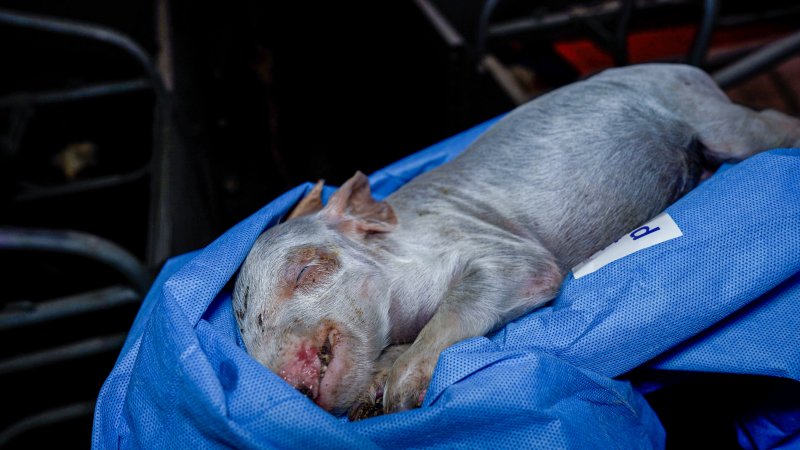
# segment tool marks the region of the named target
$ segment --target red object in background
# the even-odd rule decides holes
[[[629,35],[628,46],[631,63],[639,63],[683,56],[687,54],[693,42],[697,26],[680,26],[666,29],[645,30],[633,32]],[[561,41],[554,45],[555,49],[584,76],[614,65],[611,56],[589,40]],[[770,41],[791,31],[785,27],[762,25],[749,26],[718,30],[713,33],[711,50],[728,49]]]

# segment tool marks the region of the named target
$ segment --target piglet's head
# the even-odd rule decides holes
[[[326,206],[322,208],[320,184],[300,203],[288,221],[269,229],[258,238],[242,267],[234,288],[233,306],[246,348],[252,356],[325,409],[337,413],[345,411],[366,388],[370,380],[373,363],[387,343],[389,331],[388,305],[389,289],[380,259],[380,245],[398,222],[389,203],[375,201],[371,194],[367,177],[359,172],[342,186],[330,199]]]

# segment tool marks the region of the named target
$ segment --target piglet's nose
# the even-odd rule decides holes
[[[289,354],[294,356],[287,361],[283,363],[278,371],[279,376],[294,387],[305,396],[313,400],[319,395],[321,362],[317,355],[318,350],[310,341],[304,340],[299,343]]]

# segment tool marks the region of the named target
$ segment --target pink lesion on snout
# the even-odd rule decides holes
[[[319,398],[320,380],[320,372],[322,363],[318,356],[319,349],[313,344],[311,340],[301,340],[298,345],[293,358],[282,365],[278,371],[279,376],[313,400]]]
[[[337,326],[327,322],[322,324],[314,331],[310,337],[296,337],[289,344],[282,363],[277,370],[278,375],[324,409],[330,410],[337,406],[339,389],[343,379],[351,366],[349,359],[351,357],[348,344]]]

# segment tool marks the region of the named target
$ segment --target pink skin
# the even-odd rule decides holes
[[[321,378],[320,373],[323,365],[318,355],[321,345],[315,344],[313,339],[302,338],[291,352],[287,352],[294,357],[281,365],[278,374],[287,382],[298,389],[305,392],[317,405],[326,410],[330,410],[335,406],[338,390],[347,371],[347,360],[349,355],[348,346],[339,339],[331,346],[330,351],[331,358]]]
[[[334,357],[329,364],[326,372],[321,384],[320,395],[315,401],[322,408],[328,410],[332,409],[336,402],[335,396],[336,390],[341,384],[343,378],[347,370],[347,366],[345,356]],[[340,344],[335,347],[334,355],[336,351],[345,350],[343,344]]]
[[[316,400],[320,395],[319,374],[321,366],[321,362],[317,356],[318,348],[314,347],[310,340],[304,340],[299,343],[298,349],[294,352],[297,359],[293,359],[284,364],[278,372],[281,377],[286,381],[297,388],[305,388],[311,391],[311,398]]]

